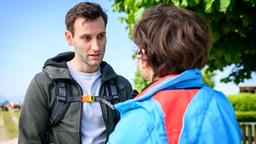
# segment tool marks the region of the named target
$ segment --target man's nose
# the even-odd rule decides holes
[[[96,51],[99,51],[100,49],[100,43],[97,39],[93,41],[92,45],[92,49]]]

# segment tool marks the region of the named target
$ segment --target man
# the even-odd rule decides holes
[[[35,76],[28,87],[20,117],[19,124],[19,144],[40,143],[69,144],[92,144],[105,143],[109,134],[113,131],[115,125],[119,118],[118,113],[110,108],[111,103],[121,102],[130,98],[132,91],[131,84],[124,78],[116,74],[113,70],[110,65],[103,61],[106,43],[106,34],[107,16],[98,4],[87,2],[83,2],[78,4],[68,11],[65,22],[67,30],[65,35],[68,45],[73,46],[75,52],[62,53],[55,57],[46,61],[42,71]],[[117,94],[113,94],[115,89]],[[53,119],[56,118],[60,120]]]

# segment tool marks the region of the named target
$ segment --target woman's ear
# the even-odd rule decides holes
[[[143,69],[148,68],[149,64],[147,61],[143,60],[142,61],[142,67]]]
[[[70,31],[66,31],[65,34],[66,40],[68,45],[71,46],[73,45],[73,36],[71,32]]]
[[[142,61],[141,65],[144,73],[144,78],[149,81],[152,82],[154,74],[153,70],[150,64],[148,64],[150,63],[145,60],[142,60]]]

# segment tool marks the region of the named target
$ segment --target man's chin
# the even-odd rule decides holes
[[[96,67],[99,67],[102,61],[96,61],[98,62],[93,62],[89,65]]]

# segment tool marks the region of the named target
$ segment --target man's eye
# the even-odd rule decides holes
[[[100,34],[99,36],[98,34],[98,39],[101,39],[105,37],[105,34]]]
[[[87,36],[89,37],[84,37],[85,42],[86,41],[90,41],[91,39],[91,37]]]

